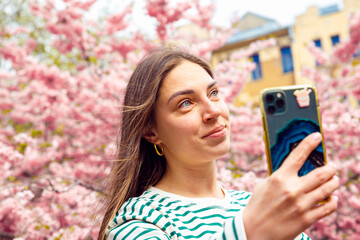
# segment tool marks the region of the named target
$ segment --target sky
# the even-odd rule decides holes
[[[230,26],[230,19],[234,16],[242,17],[245,13],[250,12],[276,20],[280,25],[285,26],[293,24],[297,15],[300,15],[306,12],[307,7],[315,5],[321,7],[337,4],[342,8],[343,6],[343,0],[213,0],[215,3],[215,13],[213,19],[213,23],[217,25]],[[140,28],[142,32],[145,32],[151,35],[155,34],[155,20],[146,16],[145,4],[145,0],[98,0],[93,9],[93,14],[96,15],[99,13],[109,12],[108,13],[120,11],[126,7],[127,5],[132,3],[134,8],[133,13],[129,20],[131,23],[130,29],[134,31]],[[201,3],[207,4],[210,0],[201,0]],[[178,2],[182,0],[169,0],[172,2]]]
[[[331,5],[336,4],[343,8],[343,0],[216,0],[216,13],[214,17],[217,21],[222,21],[227,18],[233,14],[241,17],[242,16],[249,11],[275,20],[282,25],[288,25],[293,24],[296,16],[302,14],[306,12],[307,7],[315,5],[322,7]]]

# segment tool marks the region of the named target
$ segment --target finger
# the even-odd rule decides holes
[[[339,188],[339,178],[336,176],[330,179],[330,180],[323,184],[321,186],[306,194],[305,198],[309,200],[310,201],[305,201],[308,202],[310,204],[309,207],[316,205],[321,202],[329,198],[329,197],[333,192]]]
[[[306,175],[302,177],[302,179],[306,184],[303,185],[303,189],[305,193],[309,192],[332,178],[336,175],[337,168],[336,167],[332,162],[321,167],[315,169]]]
[[[284,162],[280,169],[292,172],[297,174],[310,154],[320,143],[322,139],[322,135],[318,132],[309,135],[301,141],[299,145],[291,152]]]
[[[306,214],[304,217],[304,221],[308,224],[310,225],[315,222],[321,219],[322,218],[327,216],[334,212],[336,210],[338,203],[338,198],[335,196],[333,196],[330,201],[323,203],[312,209],[308,212]]]

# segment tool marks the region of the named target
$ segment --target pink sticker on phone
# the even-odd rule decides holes
[[[294,91],[294,96],[296,97],[298,105],[300,108],[309,107],[310,105],[310,99],[309,94],[310,94],[312,90],[310,89],[304,88],[306,89],[298,90]]]

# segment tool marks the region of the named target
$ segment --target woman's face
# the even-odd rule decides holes
[[[229,112],[227,107],[219,94],[217,82],[200,66],[189,61],[185,61],[169,72],[163,81],[155,107],[155,124],[153,131],[156,137],[155,144],[161,144],[164,150],[165,156],[168,161],[182,162],[188,164],[202,164],[211,160],[212,161],[228,152],[230,147],[230,135]]]

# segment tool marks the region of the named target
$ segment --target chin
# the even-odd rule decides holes
[[[226,154],[230,151],[230,141],[226,141],[218,145],[211,148],[209,152],[210,152],[213,157],[216,158],[216,159],[221,157]]]

